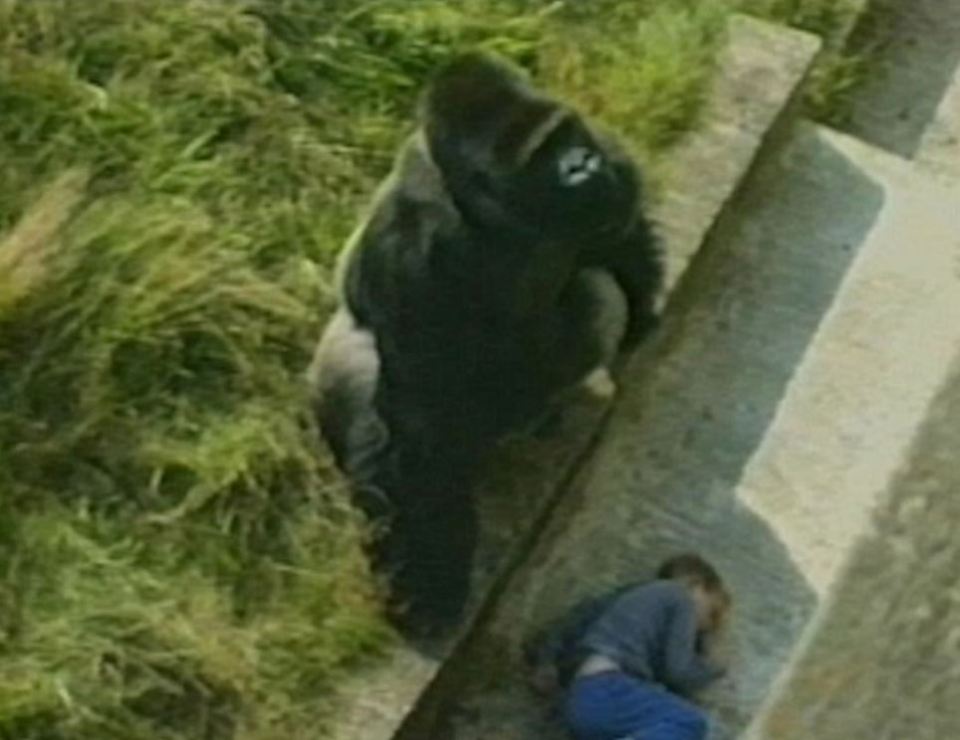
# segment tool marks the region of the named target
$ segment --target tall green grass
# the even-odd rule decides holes
[[[0,0],[0,737],[12,740],[269,739],[321,738],[339,676],[393,639],[380,617],[379,588],[361,556],[365,531],[308,418],[301,376],[332,302],[329,268],[353,221],[410,126],[419,87],[437,66],[466,48],[486,47],[521,63],[552,89],[624,134],[636,154],[652,168],[696,116],[727,13],[742,7],[828,31],[844,5],[826,0],[594,0],[587,2],[388,0]]]

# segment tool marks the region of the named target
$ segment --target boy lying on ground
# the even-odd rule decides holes
[[[687,700],[725,673],[714,653],[717,636],[722,632],[732,601],[717,571],[701,557],[687,553],[664,562],[654,581],[624,587],[610,595],[578,605],[527,654],[534,667],[534,686],[542,692],[558,686],[566,689],[564,718],[577,740],[704,740],[709,726],[704,712]]]

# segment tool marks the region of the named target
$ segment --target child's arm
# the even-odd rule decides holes
[[[561,618],[542,633],[529,645],[526,652],[528,662],[535,665],[556,662],[571,644],[579,639],[590,625],[604,610],[610,599],[610,594],[599,597],[589,597],[579,602]]]
[[[603,595],[585,598],[579,602],[558,620],[534,638],[525,648],[525,655],[528,665],[533,669],[536,682],[546,683],[547,679],[543,678],[550,672],[559,682],[570,677],[563,675],[574,667],[564,664],[591,625],[618,597],[631,588],[632,584]]]
[[[687,599],[675,605],[668,623],[666,641],[664,648],[664,673],[663,680],[668,688],[682,694],[692,694],[698,692],[723,675],[725,671],[710,658],[711,649],[706,650],[704,655],[698,648],[702,643],[698,636],[697,616],[696,609],[692,601]],[[707,637],[703,642],[709,643],[711,638]]]

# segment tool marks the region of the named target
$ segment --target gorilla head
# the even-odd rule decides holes
[[[621,233],[631,224],[639,197],[639,184],[634,165],[610,142],[599,138],[575,111],[533,89],[517,71],[488,57],[477,54],[462,57],[439,73],[425,95],[422,118],[431,152],[459,209],[476,223],[496,223],[499,229],[506,225],[563,241],[580,241],[592,235]]]

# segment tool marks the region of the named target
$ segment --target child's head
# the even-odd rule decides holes
[[[716,631],[721,627],[731,607],[731,597],[725,586],[721,577],[715,568],[701,556],[691,553],[687,553],[673,557],[662,563],[657,573],[657,578],[682,582],[691,592],[696,602],[702,631]]]

